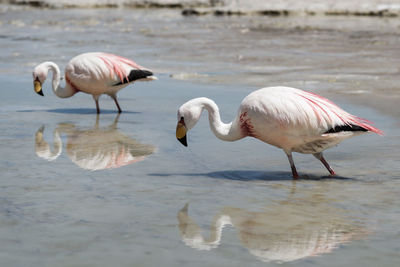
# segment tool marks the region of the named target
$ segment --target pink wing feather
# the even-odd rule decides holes
[[[120,79],[122,82],[125,79],[129,81],[128,77],[129,73],[126,72],[126,67],[125,69],[124,65],[127,65],[137,69],[145,69],[145,68],[126,58],[118,56],[113,54],[105,53],[100,53],[99,57],[106,65],[110,72],[111,73],[115,73]]]
[[[369,131],[374,132],[380,135],[383,135],[383,131],[370,125],[372,122],[362,118],[350,114],[339,107],[331,101],[325,98],[314,93],[299,90],[298,95],[303,98],[304,98],[313,110],[319,120],[322,120],[322,117],[326,116],[330,121],[334,122],[334,117],[336,117],[345,124],[350,126],[355,124]],[[334,124],[338,123],[331,123]]]

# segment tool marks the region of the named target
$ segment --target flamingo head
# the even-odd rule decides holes
[[[202,111],[202,106],[197,103],[199,99],[192,99],[181,106],[178,110],[178,121],[176,129],[176,136],[178,140],[179,141],[185,146],[187,146],[187,140],[186,135],[189,130],[193,128],[200,118]]]
[[[48,70],[43,64],[39,64],[41,65],[36,66],[32,74],[33,75],[33,79],[34,91],[38,94],[42,96],[44,96],[42,89],[42,85],[46,79],[47,77]]]

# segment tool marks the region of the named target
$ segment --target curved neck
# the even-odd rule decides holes
[[[52,151],[49,144],[43,139],[44,126],[43,126],[36,132],[35,139],[35,151],[37,155],[38,156],[49,161],[52,161],[58,158],[62,151],[62,142],[59,134],[57,130],[56,129],[53,133],[53,146],[54,150]]]
[[[186,245],[201,250],[209,250],[218,246],[220,243],[222,235],[222,229],[227,225],[233,225],[233,224],[229,215],[221,214],[217,215],[214,219],[212,224],[210,228],[210,234],[209,238],[204,238],[201,232],[202,232],[201,228],[198,225],[188,214],[188,205],[186,204],[178,213],[179,230],[181,231],[182,238]]]
[[[60,82],[61,77],[61,73],[59,68],[55,63],[51,62],[46,62],[44,63],[43,63],[47,70],[48,71],[52,70],[53,74],[52,81],[52,86],[54,94],[61,98],[65,98],[70,97],[76,93],[76,91],[72,87],[67,84],[66,83],[66,87],[61,87]]]
[[[231,219],[228,215],[220,214],[214,218],[213,224],[211,225],[210,232],[210,237],[204,241],[206,242],[205,243],[215,244],[219,244],[221,240],[222,234],[222,229],[227,225],[233,225]]]
[[[221,120],[219,111],[218,107],[215,102],[207,98],[203,98],[202,104],[204,108],[208,111],[209,115],[209,119],[210,127],[216,137],[222,140],[227,141],[233,141],[238,140],[244,137],[243,133],[241,132],[236,120],[227,124],[223,123]]]

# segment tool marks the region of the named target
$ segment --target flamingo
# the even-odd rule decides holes
[[[382,131],[368,124],[370,122],[350,114],[339,107],[331,101],[323,97],[313,93],[294,88],[278,86],[262,88],[251,93],[242,100],[236,118],[231,122],[226,124],[221,121],[218,106],[210,99],[203,97],[190,100],[182,105],[178,110],[178,121],[176,131],[176,138],[186,147],[187,141],[186,133],[196,125],[204,109],[208,110],[210,127],[217,138],[226,141],[235,141],[248,136],[256,138],[264,142],[282,149],[287,155],[291,168],[293,178],[299,178],[292,156],[292,152],[311,154],[322,162],[332,176],[336,174],[323,156],[323,151],[338,144],[345,139],[368,132],[372,132],[382,135]]]
[[[42,85],[45,81],[49,71],[53,71],[52,84],[54,93],[61,98],[67,98],[72,96],[78,92],[83,92],[92,95],[96,105],[97,113],[100,113],[99,103],[98,102],[100,95],[105,94],[109,95],[115,102],[120,114],[122,111],[116,97],[117,92],[131,83],[138,81],[148,81],[157,79],[150,70],[143,67],[128,59],[112,54],[100,52],[94,52],[81,54],[71,59],[65,69],[65,78],[66,82],[63,88],[60,84],[61,75],[59,67],[53,62],[44,62],[35,67],[33,73],[34,87],[34,91],[43,97]]]

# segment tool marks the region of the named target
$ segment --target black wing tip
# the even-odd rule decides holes
[[[135,70],[131,70],[128,76],[124,78],[124,80],[114,85],[115,86],[124,84],[132,82],[136,80],[143,79],[153,75],[153,73],[152,72],[148,70],[134,69]]]
[[[358,125],[352,124],[348,125],[339,125],[332,128],[325,132],[324,134],[332,133],[336,133],[349,131],[354,132],[367,132],[368,130]]]

